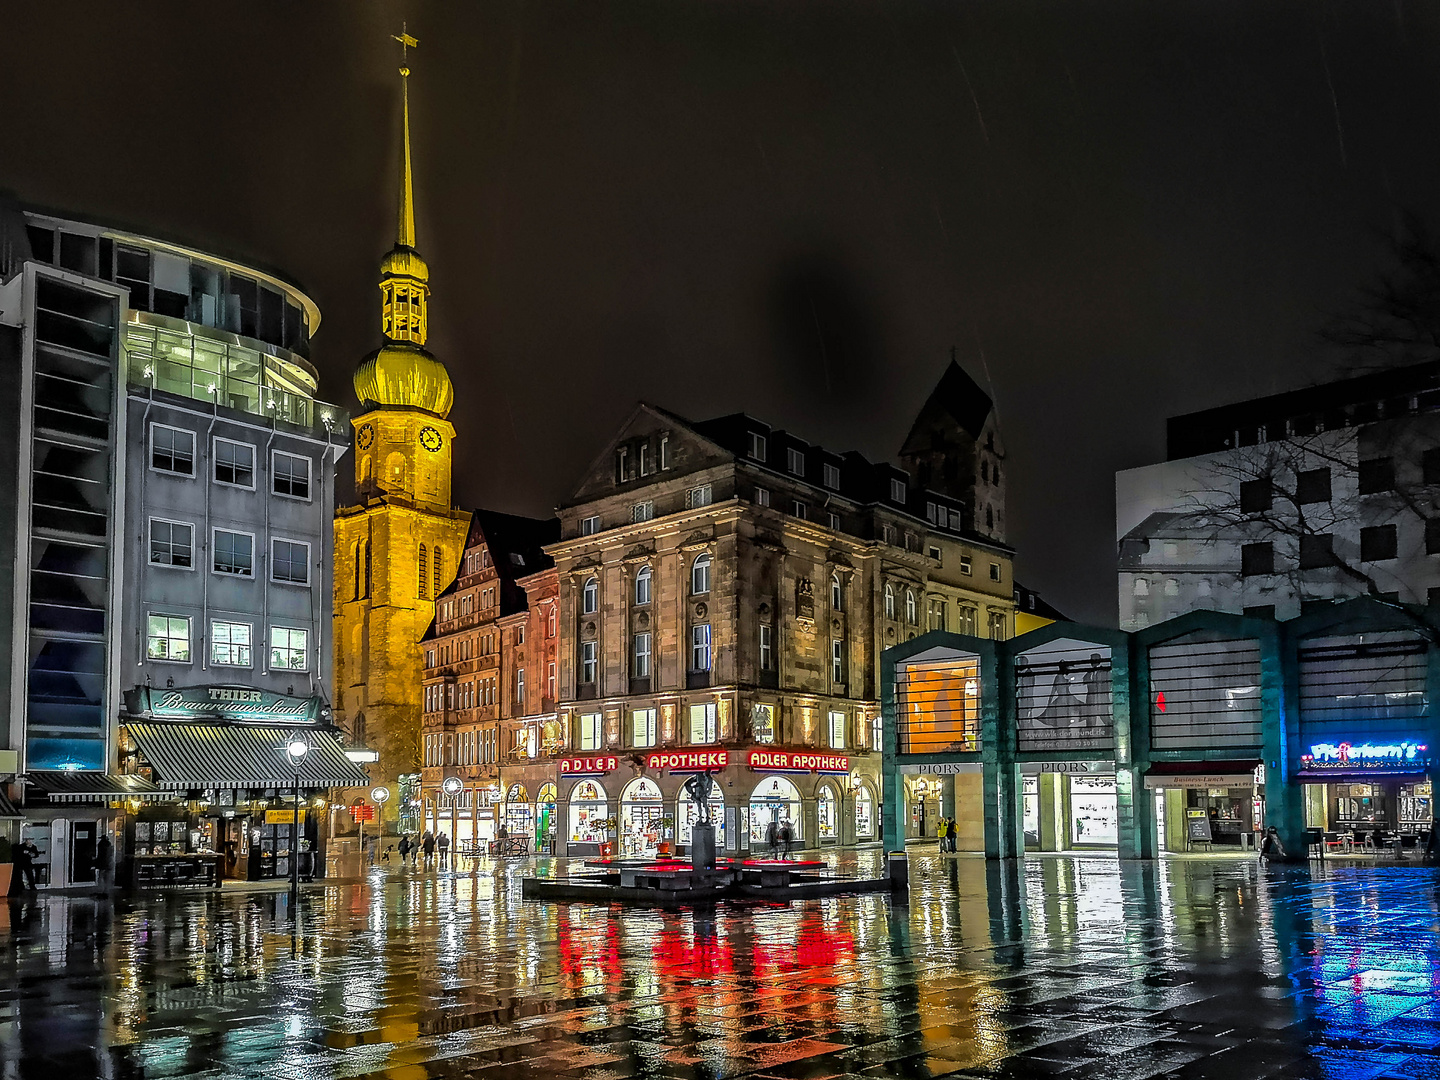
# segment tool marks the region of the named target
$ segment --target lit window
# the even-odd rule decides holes
[[[211,661],[213,665],[249,668],[252,664],[252,629],[250,624],[220,621],[213,621],[211,625]]]
[[[303,585],[309,585],[309,555],[310,547],[309,543],[273,538],[271,546],[271,579],[276,582]]]
[[[845,744],[845,713],[840,711],[830,711],[829,716],[829,747],[840,750]]]
[[[191,659],[190,652],[190,618],[181,616],[149,615],[147,621],[147,659],[189,663]]]
[[[193,525],[168,521],[152,518],[149,523],[150,531],[150,564],[190,569],[193,565]]]
[[[598,713],[580,714],[579,749],[583,751],[594,751],[602,748],[602,714]]]
[[[690,737],[689,742],[693,745],[713,744],[717,738],[716,705],[712,702],[690,705]]]
[[[637,748],[644,748],[656,746],[657,740],[657,712],[654,708],[634,710],[632,714],[632,745]]]
[[[711,670],[711,628],[709,624],[699,624],[692,627],[692,650],[690,670],[694,672],[702,672]]]
[[[249,577],[253,575],[253,538],[248,534],[217,529],[213,533],[212,549],[213,553],[213,569],[216,573]]]
[[[218,483],[254,489],[255,448],[251,445],[216,437],[213,446],[213,479]]]
[[[691,582],[691,595],[701,595],[709,593],[711,586],[711,556],[707,553],[703,553],[697,557],[692,565]]]
[[[270,631],[270,647],[271,659],[270,666],[272,670],[292,670],[303,671],[308,669],[308,630],[279,627],[272,627]]]

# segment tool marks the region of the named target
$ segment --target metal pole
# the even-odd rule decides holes
[[[298,822],[299,806],[300,774],[298,767],[295,772],[294,805],[291,832],[291,879],[290,900],[292,919],[297,918],[298,884],[299,838],[299,826]]]

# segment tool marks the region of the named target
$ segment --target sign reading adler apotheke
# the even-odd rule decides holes
[[[320,717],[321,699],[315,696],[299,697],[244,687],[210,685],[168,689],[141,686],[125,693],[127,711],[133,716],[147,716],[159,720],[185,720],[212,719],[232,721],[279,722],[314,722]]]
[[[848,756],[816,753],[805,751],[751,749],[744,752],[744,763],[753,770],[772,772],[811,772],[831,774],[849,774],[850,764]]]

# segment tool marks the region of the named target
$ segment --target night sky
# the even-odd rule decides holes
[[[831,448],[890,458],[950,353],[994,393],[1010,456],[1009,522],[1020,578],[1073,617],[1115,624],[1113,472],[1161,458],[1165,417],[1316,381],[1338,371],[1315,331],[1385,265],[1385,237],[1406,208],[1440,226],[1440,6],[1409,3],[838,3],[584,3],[31,4],[0,43],[1,187],[32,200],[279,267],[304,285],[324,313],[314,347],[324,397],[353,407],[350,370],[379,340],[377,262],[394,237],[400,19],[420,41],[411,86],[420,249],[433,269],[432,345],[456,382],[457,501],[542,516],[566,495],[638,398],[699,419],[741,409]]]

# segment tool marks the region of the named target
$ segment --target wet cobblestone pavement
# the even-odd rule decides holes
[[[522,902],[520,877],[555,870],[546,860],[483,861],[464,874],[378,873],[368,883],[316,887],[302,896],[300,954],[292,958],[287,896],[269,892],[161,896],[111,905],[90,898],[58,897],[12,905],[0,966],[0,1077],[57,1080],[88,1077],[495,1078],[936,1076],[1102,1078],[1440,1080],[1440,958],[1437,954],[1437,872],[1416,868],[1263,869],[1249,861],[1179,860],[1146,866],[1105,859],[1043,858],[1015,867],[915,856],[908,907],[874,895],[773,906],[675,912]],[[842,854],[846,866],[879,872],[875,853]]]

